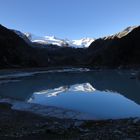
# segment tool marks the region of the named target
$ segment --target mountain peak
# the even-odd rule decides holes
[[[130,26],[126,28],[122,31],[115,34],[108,36],[102,38],[105,39],[113,39],[116,38],[114,37],[121,38],[125,36],[131,32],[136,28],[140,26]]]
[[[52,45],[56,45],[62,47],[66,46],[70,47],[79,48],[85,48],[89,46],[94,40],[93,38],[88,38],[88,37],[77,40],[61,39],[54,36],[50,36],[38,37],[34,35],[29,33],[25,33],[25,34],[28,38],[32,42],[38,43],[44,45],[49,45],[47,44]]]
[[[130,32],[134,29],[138,27],[139,26],[130,26],[125,29],[122,31]]]
[[[117,34],[118,38],[124,37],[125,36],[131,32],[136,28],[139,26],[130,26],[128,27],[121,32],[120,32]]]

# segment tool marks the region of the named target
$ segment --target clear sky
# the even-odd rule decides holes
[[[30,32],[39,36],[54,35],[60,38],[79,39],[83,37],[92,37],[96,38],[115,33],[122,30],[128,26],[136,25],[140,25],[140,0],[0,0],[0,23],[6,27],[15,29],[19,30],[23,32]]]

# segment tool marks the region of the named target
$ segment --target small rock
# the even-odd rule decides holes
[[[70,123],[65,123],[67,124],[63,124],[63,128],[66,129],[73,127],[72,126],[72,124]]]
[[[121,134],[122,134],[122,132],[118,130],[115,130],[114,133]]]
[[[133,120],[133,123],[137,123],[140,122],[140,118],[137,118]]]
[[[78,121],[74,123],[74,126],[77,127],[81,126],[83,123],[83,121]]]
[[[9,110],[11,109],[12,105],[10,103],[2,102],[0,104],[0,109]]]
[[[80,129],[77,129],[81,132],[89,132],[89,129],[78,128]]]

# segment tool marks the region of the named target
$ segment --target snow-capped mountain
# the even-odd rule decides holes
[[[49,45],[47,44],[56,45],[62,47],[68,47],[81,48],[85,48],[89,47],[89,45],[96,39],[90,38],[85,38],[77,40],[61,39],[54,36],[49,36],[41,37],[28,33],[23,33],[19,31],[15,30],[13,31],[17,34],[27,42],[29,43],[29,40],[34,43],[37,43],[43,45]]]
[[[37,37],[32,35],[29,39],[31,39],[32,42],[35,42],[41,44],[46,44],[44,45],[50,44],[64,47],[68,47],[81,48],[85,48],[89,46],[94,40],[93,38],[84,38],[79,40],[75,40],[61,39],[54,36],[53,36]]]
[[[132,31],[138,27],[139,26],[130,26],[128,27],[122,31],[115,34],[104,37],[102,38],[106,40],[107,39],[112,39],[116,37],[119,38],[121,38],[127,35],[132,32]]]
[[[32,37],[31,40],[33,42],[46,45],[48,44],[60,46],[65,47],[65,46],[69,46],[69,45],[66,40],[61,39],[57,38],[54,36],[47,36],[43,37],[37,37],[39,38],[35,37]]]
[[[71,43],[72,41],[71,45],[78,48],[79,46],[79,48],[82,47],[82,48],[89,47],[89,45],[96,39],[90,38],[82,38],[84,39],[76,40],[72,40]]]
[[[80,84],[77,84],[69,86],[63,86],[53,89],[49,89],[41,91],[35,92],[33,94],[33,99],[31,98],[30,97],[29,102],[34,102],[35,99],[36,101],[36,97],[44,98],[48,97],[52,97],[60,95],[63,93],[71,94],[72,93],[83,93],[83,92],[87,94],[93,94],[96,89],[89,83],[84,83]]]

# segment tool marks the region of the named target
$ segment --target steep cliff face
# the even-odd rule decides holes
[[[25,64],[25,60],[29,60],[29,54],[30,48],[27,43],[16,34],[12,31],[6,28],[1,25],[0,26],[0,67],[10,67],[8,66],[12,67],[20,65],[24,65],[23,62],[23,60]]]
[[[33,47],[22,38],[18,35],[12,30],[8,29],[1,25],[0,26],[0,68],[4,68],[21,67],[30,67],[45,66],[47,65],[47,61],[46,61],[48,58],[46,52],[44,55],[44,51],[41,49],[31,48]]]
[[[90,60],[89,65],[96,66],[107,66],[111,67],[128,66],[139,66],[140,64],[140,26],[136,26],[138,27],[131,28],[131,30],[128,30],[128,33],[125,29],[124,31],[112,36],[107,37],[98,39],[93,42],[89,47],[89,56],[88,56]]]

